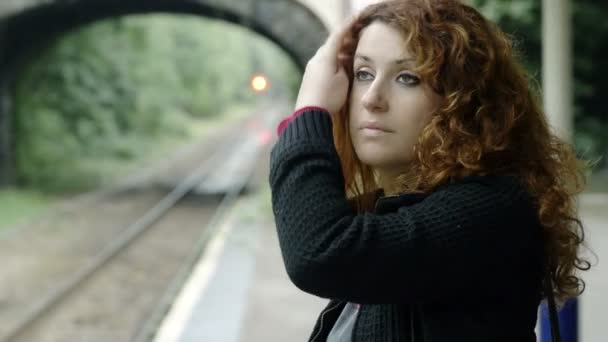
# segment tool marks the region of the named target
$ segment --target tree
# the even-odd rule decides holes
[[[54,191],[79,191],[99,185],[102,179],[109,178],[107,172],[124,161],[135,160],[158,145],[160,139],[186,136],[193,120],[220,115],[238,101],[251,100],[249,80],[256,67],[251,64],[249,45],[260,44],[263,63],[259,72],[266,72],[279,83],[288,83],[297,72],[293,65],[279,49],[246,29],[220,21],[204,19],[197,16],[143,15],[110,19],[92,24],[62,37],[24,70],[17,84],[15,99],[16,159],[18,178],[21,184]]]
[[[601,158],[597,167],[608,167],[608,134],[605,133],[608,128],[608,117],[600,95],[608,93],[608,64],[598,62],[605,60],[608,53],[608,44],[597,44],[608,41],[608,23],[605,19],[608,15],[608,3],[590,0],[573,0],[572,5],[573,12],[574,90],[575,143],[577,150],[587,158],[594,159]],[[471,0],[470,2],[515,39],[516,46],[521,53],[524,65],[535,78],[540,79],[542,74],[541,57],[542,48],[541,23],[541,1],[535,0]]]

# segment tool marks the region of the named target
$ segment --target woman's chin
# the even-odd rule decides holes
[[[385,158],[379,153],[367,153],[365,154],[359,154],[358,156],[362,163],[371,167],[375,169],[384,167],[391,164],[390,161]]]
[[[385,151],[381,151],[370,149],[371,150],[359,151],[357,153],[358,159],[364,164],[369,166],[377,170],[390,169],[404,169],[408,162],[407,156],[401,156],[404,158],[397,158],[393,155],[387,155]]]

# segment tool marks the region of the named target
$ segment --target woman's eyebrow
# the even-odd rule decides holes
[[[402,58],[404,59],[399,59],[394,61],[394,64],[400,65],[402,64],[406,64],[410,62],[414,62],[415,60],[412,58]],[[374,61],[369,57],[361,54],[356,54],[355,57],[355,59],[360,59],[366,62],[370,62]]]
[[[371,62],[371,58],[368,57],[360,54],[356,54],[355,57],[355,59],[361,59],[366,62]]]

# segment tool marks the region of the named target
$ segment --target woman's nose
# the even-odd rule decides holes
[[[371,85],[367,90],[364,95],[362,99],[362,104],[368,111],[373,112],[384,112],[388,110],[388,103],[385,97],[382,92],[382,90],[379,86],[375,85]]]

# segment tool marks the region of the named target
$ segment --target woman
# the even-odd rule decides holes
[[[454,0],[392,0],[369,6],[340,33],[332,35],[307,65],[296,104],[297,111],[279,126],[279,140],[272,152],[270,179],[273,208],[287,274],[296,286],[309,293],[332,300],[318,318],[309,341],[451,341],[536,341],[534,330],[539,302],[547,293],[542,283],[545,274],[551,274],[552,291],[559,301],[581,294],[585,285],[575,272],[588,269],[590,264],[578,254],[583,242],[583,230],[575,209],[574,196],[582,189],[584,164],[577,159],[571,147],[552,134],[524,73],[514,57],[511,42],[501,31],[472,8]]]

